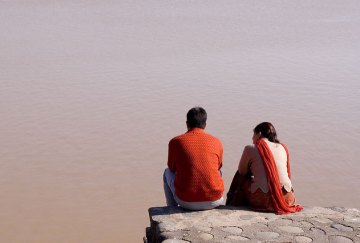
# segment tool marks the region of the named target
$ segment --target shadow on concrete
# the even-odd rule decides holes
[[[152,207],[148,209],[149,214],[153,216],[160,215],[167,215],[185,213],[190,213],[204,211],[210,211],[213,209],[207,210],[189,210],[184,208],[173,206],[165,206],[161,207]],[[247,211],[258,212],[258,211],[245,207],[228,206],[222,205],[214,209],[221,210],[238,210]]]

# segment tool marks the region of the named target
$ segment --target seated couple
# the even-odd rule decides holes
[[[205,132],[207,113],[202,107],[194,107],[187,112],[187,132],[170,140],[168,154],[168,167],[163,174],[165,198],[168,206],[178,206],[192,210],[206,210],[218,207],[223,204],[224,185],[221,173],[223,150],[222,144],[219,139]],[[302,211],[302,206],[295,204],[295,198],[290,178],[290,172],[289,155],[286,147],[278,141],[275,129],[270,123],[264,122],[254,128],[253,145],[245,146],[238,168],[227,195],[226,205],[237,206],[247,206],[255,210],[273,212],[281,214]]]

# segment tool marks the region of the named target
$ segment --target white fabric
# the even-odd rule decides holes
[[[266,139],[265,140],[265,141],[270,149],[274,157],[279,177],[281,185],[284,187],[287,192],[289,192],[292,190],[292,186],[291,181],[288,174],[287,167],[287,156],[286,151],[282,145],[280,144],[271,142]]]

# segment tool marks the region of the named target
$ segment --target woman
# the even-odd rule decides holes
[[[292,184],[290,178],[290,167],[289,154],[285,145],[280,143],[277,137],[276,131],[273,125],[268,122],[263,122],[255,127],[252,139],[254,145],[249,145],[245,147],[239,163],[238,170],[234,178],[228,194],[227,205],[240,206],[248,206],[254,209],[262,211],[272,211],[281,214],[297,212],[303,209],[301,205],[296,205]]]

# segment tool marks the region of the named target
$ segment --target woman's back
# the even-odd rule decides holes
[[[265,194],[269,191],[266,173],[265,171],[264,164],[258,151],[255,145],[249,145],[245,147],[243,155],[241,159],[240,164],[239,170],[240,174],[246,174],[249,169],[253,177],[251,182],[250,190],[253,194],[257,189],[261,189]],[[264,139],[270,150],[274,158],[278,173],[281,185],[287,192],[291,191],[292,187],[291,181],[288,174],[287,169],[287,155],[286,151],[282,145],[278,143],[273,143],[266,139]]]
[[[284,147],[279,143],[270,142],[269,140],[265,139],[264,139],[270,150],[271,151],[274,158],[278,173],[281,185],[282,185],[287,192],[291,192],[292,186],[291,181],[288,174],[288,156],[286,151]]]

